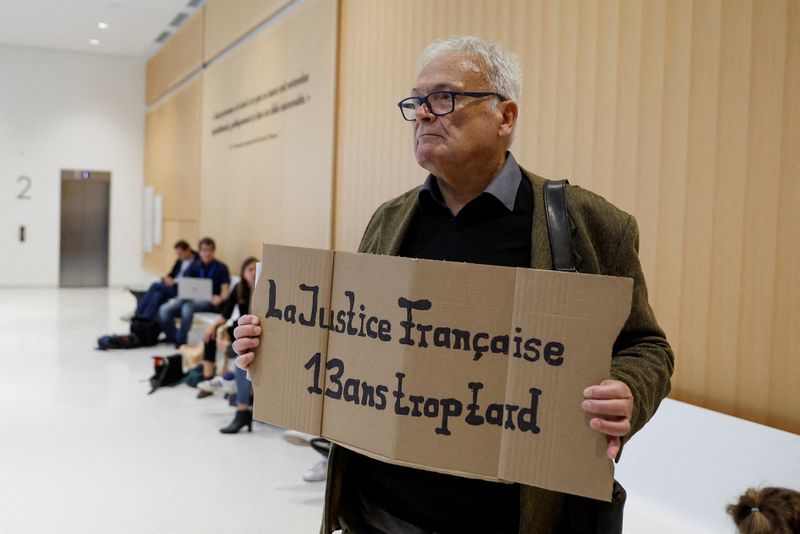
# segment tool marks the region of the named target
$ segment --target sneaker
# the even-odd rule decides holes
[[[322,482],[326,480],[327,475],[328,459],[324,459],[319,462],[307,471],[303,473],[302,477],[304,481],[309,482]]]
[[[222,377],[216,376],[208,380],[198,383],[197,388],[201,391],[206,392],[211,394],[219,392],[220,393],[233,393],[235,390],[235,380],[226,380]]]
[[[284,440],[293,445],[300,446],[310,446],[311,440],[316,437],[312,435],[292,430],[287,430],[289,431],[284,432],[282,436]]]

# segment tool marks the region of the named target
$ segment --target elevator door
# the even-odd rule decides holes
[[[60,244],[60,287],[96,287],[108,285],[108,257],[110,172],[61,170],[61,221]]]

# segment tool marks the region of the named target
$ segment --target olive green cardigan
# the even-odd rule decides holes
[[[638,257],[638,227],[633,217],[617,208],[598,195],[576,186],[567,186],[566,194],[575,263],[579,272],[628,277],[634,280],[631,313],[614,344],[610,378],[625,382],[631,389],[634,401],[631,432],[623,438],[623,444],[652,417],[661,401],[670,392],[670,380],[674,365],[674,356],[648,302],[646,285]],[[397,255],[417,208],[419,187],[379,206],[370,220],[359,248],[362,253]],[[520,486],[520,533],[541,534],[553,532],[563,508],[563,494],[530,486]],[[553,270],[552,259],[542,194],[545,180],[523,169],[523,174],[531,181],[534,197],[531,268]],[[343,479],[346,473],[350,451],[334,444],[330,454],[322,532],[328,534],[337,529]]]

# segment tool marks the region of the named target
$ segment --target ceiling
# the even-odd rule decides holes
[[[190,15],[198,8],[189,5],[190,0],[0,0],[0,44],[10,44],[142,58],[150,57],[161,45],[155,39],[165,31],[173,32],[177,29],[170,24],[181,11]],[[101,29],[97,26],[101,22],[108,23],[108,29]],[[191,4],[203,4],[198,0],[192,0]],[[99,44],[91,44],[90,39],[98,40]]]

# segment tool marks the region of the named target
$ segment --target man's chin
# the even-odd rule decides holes
[[[428,143],[422,143],[417,145],[415,152],[416,159],[419,165],[429,170],[429,166],[433,166],[435,162],[441,158],[441,150],[437,150],[439,148]]]

